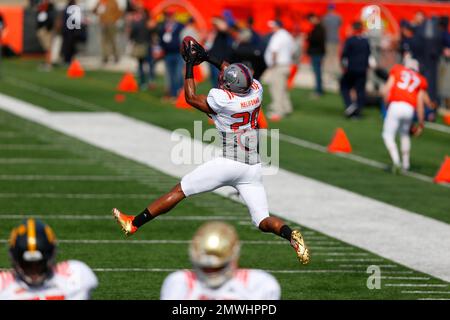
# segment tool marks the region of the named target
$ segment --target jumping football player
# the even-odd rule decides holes
[[[0,272],[0,300],[86,300],[90,298],[91,291],[97,287],[98,283],[96,276],[90,268],[82,262],[74,260],[69,260],[56,264],[55,260],[56,250],[56,238],[51,228],[37,219],[30,218],[25,220],[17,227],[12,230],[9,241],[9,254],[12,262],[13,270]]]
[[[427,81],[418,71],[418,61],[408,56],[404,60],[404,65],[395,65],[391,70],[387,81],[383,90],[383,94],[388,104],[387,112],[383,127],[382,136],[393,163],[392,169],[393,173],[397,173],[402,169],[406,171],[410,169],[410,154],[411,144],[410,133],[417,137],[422,133],[424,126],[424,103],[431,103],[427,93]],[[395,139],[397,132],[400,137],[401,153],[402,157],[400,162],[400,157]],[[418,126],[412,126],[412,124],[415,112],[417,112]]]
[[[170,210],[187,197],[197,194],[214,190],[223,186],[231,186],[237,189],[248,208],[254,224],[264,232],[270,232],[287,239],[295,250],[299,260],[302,264],[307,264],[310,258],[309,251],[299,230],[293,230],[280,219],[269,215],[267,200],[264,187],[262,183],[262,169],[258,152],[257,119],[263,96],[263,87],[258,81],[253,79],[251,71],[244,65],[239,63],[231,64],[221,61],[207,53],[202,46],[191,37],[183,39],[181,52],[186,64],[186,68],[184,88],[186,101],[192,106],[205,113],[212,118],[223,140],[223,157],[216,158],[201,165],[185,176],[171,191],[149,204],[144,211],[136,216],[126,215],[114,207],[113,214],[125,233],[130,235],[136,232],[138,228],[152,219]],[[193,66],[201,63],[206,60],[220,70],[219,81],[219,88],[210,89],[208,96],[196,94],[196,89],[193,74]]]
[[[263,270],[238,268],[238,261],[240,253],[240,244],[236,231],[231,225],[221,222],[208,222],[200,227],[196,232],[190,245],[189,252],[193,270],[181,270],[169,274],[163,283],[160,296],[161,300],[280,300],[280,287],[278,281],[271,275]]]

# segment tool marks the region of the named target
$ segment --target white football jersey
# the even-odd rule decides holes
[[[0,272],[0,300],[86,300],[90,298],[91,291],[97,287],[98,283],[97,278],[93,272],[87,265],[82,262],[74,260],[69,260],[57,264],[55,268],[53,276],[38,287],[30,287],[24,282],[19,279],[15,278],[12,271]]]
[[[232,278],[218,288],[214,289],[207,287],[203,282],[199,281],[194,271],[190,270],[183,270],[172,273],[165,279],[161,291],[161,300],[279,300],[281,292],[280,287],[276,279],[271,275],[263,270],[251,269],[238,269]]]
[[[258,135],[257,131],[258,123],[258,117],[263,97],[263,87],[259,81],[253,80],[249,93],[243,96],[237,95],[227,90],[214,88],[210,90],[207,98],[207,102],[210,107],[215,113],[210,115],[223,140],[223,156],[230,159],[250,164],[255,164],[259,162],[258,151]]]

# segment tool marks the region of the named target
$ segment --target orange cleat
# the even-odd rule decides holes
[[[112,211],[114,217],[121,227],[125,235],[129,236],[135,233],[138,229],[137,227],[132,224],[133,219],[134,221],[134,216],[130,216],[123,213],[116,208],[113,208]]]

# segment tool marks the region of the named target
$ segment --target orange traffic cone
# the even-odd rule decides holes
[[[197,65],[196,67],[195,65],[193,69],[194,73],[194,80],[198,83],[200,83],[204,81],[205,79],[203,72],[200,66],[201,65]]]
[[[344,153],[348,153],[352,152],[352,148],[350,143],[343,129],[339,127],[336,131],[334,136],[331,142],[328,146],[328,152],[334,153],[339,152]]]
[[[185,97],[184,89],[182,89],[175,103],[175,106],[178,108],[184,109],[188,109],[192,107],[186,102]]]
[[[137,92],[138,90],[138,85],[132,73],[127,72],[122,78],[117,87],[118,90],[124,92]]]
[[[117,103],[122,103],[126,100],[126,96],[123,94],[116,94],[114,98]]]
[[[258,122],[258,128],[261,129],[267,129],[268,127],[268,123],[266,118],[261,108],[260,111],[258,115],[257,124]]]
[[[287,82],[288,89],[292,89],[294,82],[295,76],[298,70],[298,66],[296,63],[295,65],[291,65],[290,72]]]
[[[448,156],[446,156],[438,172],[434,178],[434,182],[437,183],[450,183],[450,157]]]
[[[79,78],[83,77],[85,73],[83,68],[78,60],[74,59],[71,63],[67,71],[67,76],[70,78]]]
[[[446,113],[448,114],[444,114],[443,119],[443,121],[445,124],[450,126],[450,113]]]

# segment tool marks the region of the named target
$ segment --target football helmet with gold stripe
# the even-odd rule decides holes
[[[18,226],[12,230],[9,241],[9,253],[12,261],[12,265],[16,276],[30,286],[39,286],[47,279],[52,276],[55,261],[56,239],[53,230],[47,225],[37,219],[31,218],[27,218]]]

